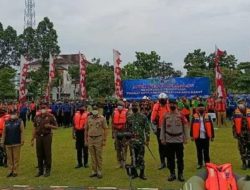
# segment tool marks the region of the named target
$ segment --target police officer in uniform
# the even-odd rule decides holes
[[[73,120],[73,137],[76,141],[77,158],[78,164],[75,168],[80,168],[84,166],[86,169],[88,166],[88,147],[84,145],[85,140],[84,139],[85,135],[84,134],[85,130],[84,129],[87,123],[88,115],[89,117],[89,112],[86,111],[86,106],[82,104],[83,105],[79,105],[79,109],[75,114]]]
[[[35,177],[39,177],[43,175],[46,177],[50,176],[51,167],[52,155],[51,151],[52,139],[52,129],[57,129],[57,123],[55,117],[51,114],[47,112],[48,105],[46,103],[42,103],[41,107],[41,111],[34,119],[34,127],[31,142],[32,147],[34,143],[34,140],[36,140],[36,151],[38,162],[38,167],[39,171]],[[44,167],[45,169],[45,174],[44,171]]]
[[[184,167],[184,163],[183,159],[184,155],[183,151],[184,149],[183,143],[187,143],[188,134],[187,119],[179,112],[177,108],[177,104],[176,100],[172,99],[171,101],[170,99],[170,112],[165,114],[164,119],[162,124],[160,137],[162,144],[165,144],[168,151],[167,154],[168,164],[168,168],[170,171],[170,175],[168,179],[168,181],[173,181],[176,179],[175,168],[175,158],[177,158],[178,176],[178,180],[180,181],[184,181],[183,174]]]
[[[100,179],[102,178],[102,161],[103,147],[105,146],[107,137],[107,125],[106,120],[103,116],[99,114],[98,108],[95,104],[92,111],[92,115],[88,117],[87,126],[86,124],[85,131],[85,145],[87,145],[90,153],[92,166],[92,174],[88,177],[96,177]]]
[[[242,99],[238,100],[238,108],[235,110],[234,114],[234,118],[233,133],[234,137],[238,140],[238,146],[241,157],[242,163],[242,169],[245,170],[246,170],[248,166],[250,169],[250,108],[249,110],[246,106],[246,102]]]
[[[127,121],[127,131],[131,133],[131,138],[129,143],[130,147],[131,155],[131,165],[133,166],[132,175],[132,179],[138,177],[137,169],[139,169],[140,173],[139,177],[144,180],[146,180],[145,173],[144,174],[145,166],[145,162],[144,158],[145,150],[145,144],[147,147],[149,143],[150,131],[149,123],[147,118],[144,114],[140,113],[139,112],[139,107],[138,103],[134,102],[132,105],[132,114],[128,116]]]

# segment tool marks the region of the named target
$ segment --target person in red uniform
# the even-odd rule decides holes
[[[158,143],[158,147],[160,158],[161,164],[159,168],[160,169],[166,168],[166,164],[165,160],[167,156],[166,155],[166,145],[162,144],[160,139],[160,135],[161,127],[163,123],[164,117],[165,114],[169,112],[168,96],[164,93],[160,93],[160,94],[158,97],[158,102],[154,104],[153,109],[151,116],[151,121],[154,127],[154,133],[156,134]]]

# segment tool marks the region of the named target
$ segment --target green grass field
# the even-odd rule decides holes
[[[88,177],[91,172],[90,168],[73,169],[76,164],[76,153],[74,143],[71,133],[71,129],[65,129],[61,128],[54,132],[53,143],[53,156],[52,175],[48,178],[41,177],[36,179],[34,176],[37,171],[36,167],[37,163],[36,159],[35,148],[30,146],[32,124],[30,122],[25,130],[25,144],[22,149],[21,154],[21,159],[19,172],[19,176],[16,178],[6,178],[7,173],[7,169],[0,167],[0,187],[10,187],[14,185],[29,185],[35,187],[47,187],[53,185],[63,186],[86,187],[108,186],[115,187],[125,188],[129,187],[129,180],[124,169],[116,169],[117,164],[113,142],[109,131],[108,142],[104,149],[103,174],[104,175],[103,179],[92,179]],[[233,163],[234,171],[243,175],[249,173],[249,170],[243,172],[240,168],[241,164],[236,141],[232,136],[231,128],[223,128],[215,131],[216,133],[215,141],[211,145],[211,161],[219,164],[229,162]],[[182,183],[178,182],[167,182],[168,170],[166,169],[160,171],[157,169],[159,161],[155,162],[146,149],[146,175],[149,179],[145,181],[139,179],[133,180],[133,187],[157,187],[161,189],[181,189]],[[186,179],[193,175],[197,172],[196,167],[196,153],[194,143],[190,141],[185,147],[185,168],[184,175]],[[151,138],[150,146],[154,154],[158,160],[158,155],[156,138],[152,133]]]

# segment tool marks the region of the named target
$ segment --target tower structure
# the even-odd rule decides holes
[[[30,27],[34,28],[36,23],[35,20],[35,0],[25,0],[25,4],[24,19],[24,29],[28,28],[26,27]]]

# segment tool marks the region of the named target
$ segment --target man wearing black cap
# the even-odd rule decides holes
[[[84,139],[85,126],[87,123],[89,112],[86,111],[86,106],[82,104],[78,106],[80,107],[79,108],[78,110],[75,114],[73,120],[73,139],[77,140],[76,141],[77,158],[78,164],[75,168],[77,168],[76,169],[84,166],[86,169],[88,166],[88,147],[84,145],[85,140]]]
[[[191,138],[195,141],[197,153],[198,164],[197,169],[201,169],[203,165],[203,163],[208,163],[210,162],[209,149],[209,144],[210,140],[213,141],[214,137],[214,132],[213,123],[211,119],[208,114],[209,113],[205,113],[205,107],[203,104],[199,104],[197,108],[197,111],[193,116],[191,124],[191,129],[190,134]]]
[[[47,111],[48,107],[46,103],[42,103],[40,107],[41,109],[41,113],[37,115],[34,119],[34,127],[32,135],[31,143],[32,147],[34,143],[34,139],[36,139],[36,151],[38,162],[38,166],[39,170],[36,176],[34,177],[39,177],[43,174],[45,178],[46,177],[50,176],[51,167],[52,155],[51,151],[52,139],[52,129],[57,129],[57,123],[55,117]],[[44,167],[45,169],[45,174],[44,171]]]
[[[160,137],[162,144],[165,144],[168,151],[167,154],[168,164],[168,168],[170,171],[170,175],[168,179],[168,181],[173,181],[176,179],[175,168],[175,155],[177,159],[178,175],[178,180],[180,181],[184,181],[183,174],[184,167],[184,163],[183,159],[184,155],[183,151],[184,149],[183,143],[187,142],[188,135],[187,126],[187,119],[179,112],[177,108],[177,104],[176,100],[172,99],[170,101],[170,112],[165,114],[163,121],[163,124],[162,124]]]

